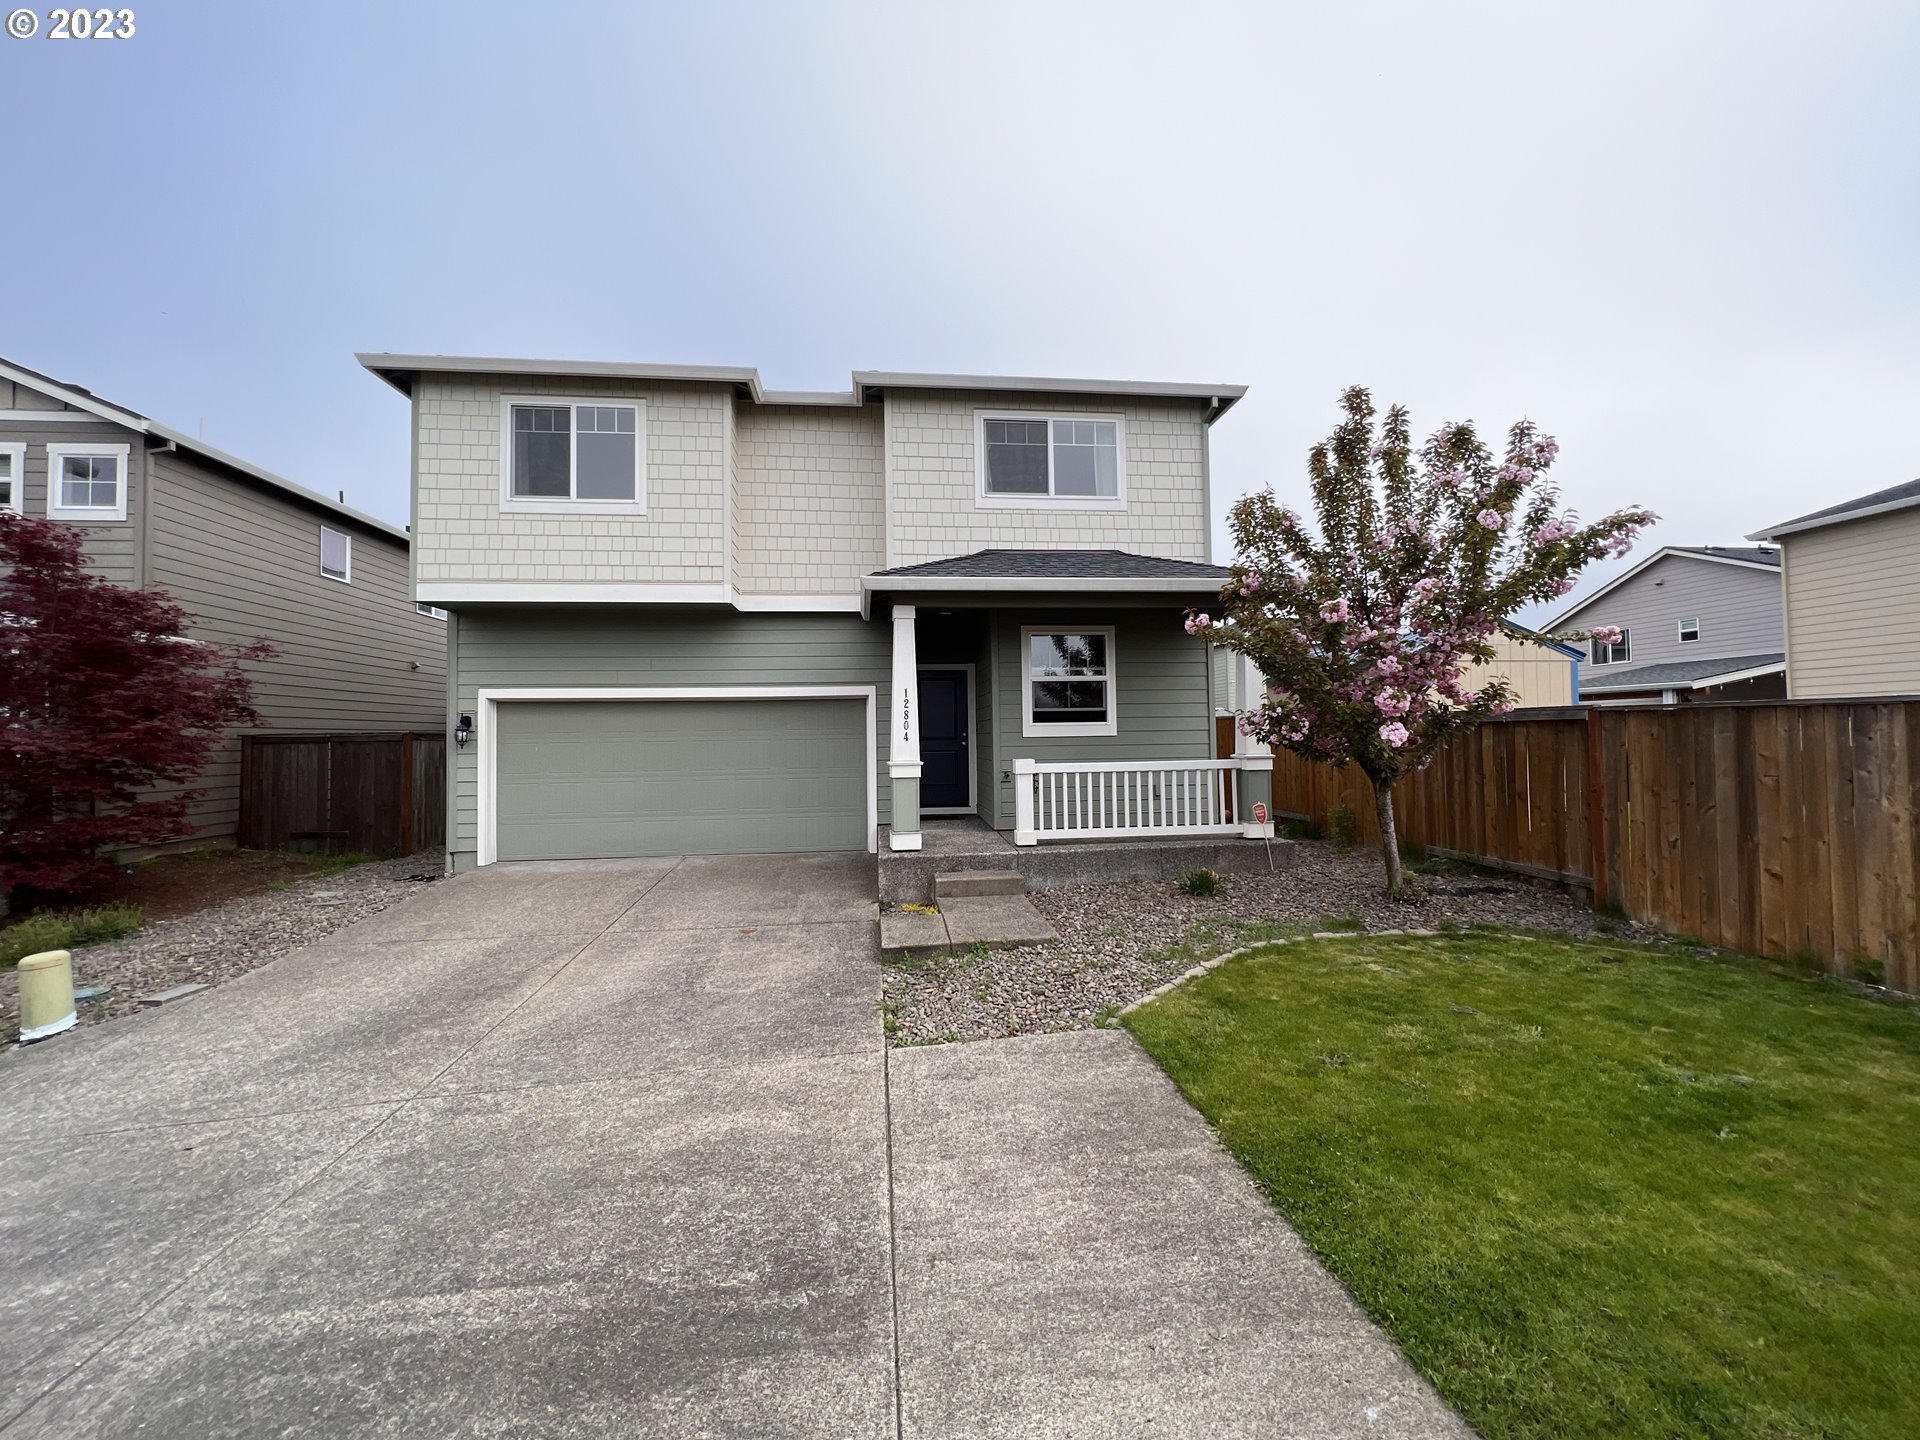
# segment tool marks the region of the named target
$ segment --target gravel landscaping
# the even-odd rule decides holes
[[[443,859],[438,850],[395,859],[369,862],[343,871],[292,881],[283,889],[241,896],[190,914],[154,921],[127,938],[73,950],[75,988],[104,985],[111,988],[107,996],[77,1005],[80,1025],[97,1023],[139,1010],[138,998],[188,984],[213,985],[245,973],[393,905],[442,875]],[[18,991],[11,978],[0,983],[0,1036],[9,1042],[18,1035]]]
[[[911,1045],[1086,1028],[1213,955],[1265,939],[1325,929],[1371,930],[1486,925],[1591,934],[1602,928],[1628,938],[1654,938],[1630,924],[1595,916],[1580,896],[1526,880],[1477,872],[1416,876],[1427,898],[1410,904],[1387,899],[1380,857],[1371,850],[1299,841],[1297,866],[1277,874],[1225,875],[1212,897],[1182,896],[1164,881],[1101,885],[1032,892],[1029,898],[1062,936],[1056,943],[887,966],[883,1000],[892,1044]]]

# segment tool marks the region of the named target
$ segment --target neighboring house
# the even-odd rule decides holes
[[[1793,698],[1842,698],[1887,695],[1920,695],[1920,480],[1914,480],[1773,526],[1748,538],[1775,541],[1781,546],[1786,614],[1787,694]]]
[[[848,393],[769,392],[751,369],[376,354],[360,361],[413,401],[415,582],[419,599],[448,608],[456,746],[449,788],[449,854],[456,870],[498,860],[728,852],[874,850],[919,848],[922,815],[975,815],[1023,843],[1051,834],[1059,817],[1039,783],[1120,797],[1098,807],[1106,828],[1246,828],[1218,814],[1207,647],[1182,630],[1185,607],[1212,599],[1229,571],[1209,562],[1208,430],[1243,387],[858,372]],[[1064,776],[1029,773],[1041,763],[1116,767]]]
[[[1785,693],[1785,664],[1779,551],[1772,547],[1664,547],[1557,616],[1547,628],[1552,633],[1612,626],[1625,632],[1617,645],[1590,639],[1588,660],[1579,677],[1581,703],[1690,703],[1705,700],[1781,698]]]
[[[0,360],[0,506],[25,515],[61,520],[80,528],[90,571],[127,587],[163,589],[194,617],[191,636],[221,642],[269,641],[279,657],[250,669],[255,707],[274,732],[355,732],[442,728],[445,705],[445,621],[417,609],[409,588],[406,532],[329,500],[83,389]],[[201,796],[191,814],[192,842],[232,842],[238,820],[240,747],[237,730],[192,787]]]

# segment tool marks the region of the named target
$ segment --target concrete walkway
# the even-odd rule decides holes
[[[872,861],[861,856],[504,865],[450,881],[305,951],[181,1004],[0,1059],[0,1436],[50,1436],[1224,1436],[1467,1435],[1256,1194],[1180,1097],[1123,1033],[1096,1032],[886,1054],[880,1034]]]

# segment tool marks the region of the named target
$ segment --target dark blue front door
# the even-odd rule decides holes
[[[920,707],[922,772],[921,803],[923,809],[970,808],[969,689],[967,672],[957,669],[922,669],[919,673],[918,690]]]

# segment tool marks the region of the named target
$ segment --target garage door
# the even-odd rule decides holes
[[[503,860],[868,849],[868,743],[865,701],[841,699],[769,699],[765,700],[501,702],[497,711],[497,855]]]

